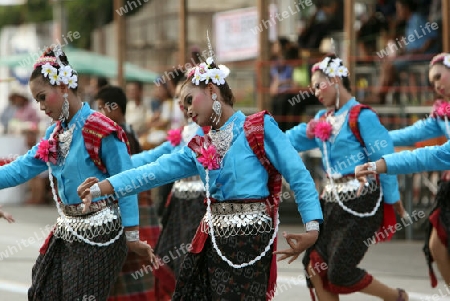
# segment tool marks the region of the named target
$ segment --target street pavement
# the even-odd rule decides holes
[[[56,220],[57,214],[55,207],[31,207],[5,206],[2,208],[13,214],[16,220],[15,224],[9,224],[4,220],[0,220],[0,301],[18,301],[27,300],[27,290],[31,281],[31,269],[38,254],[39,249],[45,239],[50,227]],[[431,288],[426,264],[422,251],[422,241],[410,241],[395,240],[387,243],[372,246],[360,266],[365,268],[379,280],[390,286],[403,288],[410,293],[410,300],[450,301],[450,287],[448,291],[439,277],[438,288]],[[274,301],[297,300],[310,300],[309,293],[304,280],[301,260],[289,264],[281,261],[278,266],[278,289]],[[282,231],[293,232],[304,232],[302,225],[287,224],[280,224],[279,249],[287,248],[287,244],[281,236]],[[379,300],[379,299],[360,294],[341,296],[340,300],[349,301]],[[436,267],[436,273],[439,274]]]

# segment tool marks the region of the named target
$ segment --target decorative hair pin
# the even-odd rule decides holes
[[[214,61],[214,54],[209,37],[209,34],[207,30],[208,54],[209,56],[206,60],[206,62],[203,62],[189,70],[188,73],[188,78],[192,77],[192,81],[195,85],[199,85],[203,80],[207,85],[210,81],[217,85],[221,85],[225,84],[225,78],[227,78],[231,70],[224,65],[216,65]]]

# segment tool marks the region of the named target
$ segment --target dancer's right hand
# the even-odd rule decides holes
[[[309,232],[298,234],[288,234],[285,232],[282,233],[290,247],[289,249],[282,250],[273,252],[273,254],[278,254],[283,255],[276,261],[281,261],[291,257],[288,262],[289,264],[296,260],[300,254],[302,254],[305,250],[314,245],[318,237],[319,233],[318,231],[309,231]]]
[[[11,223],[15,222],[14,217],[13,219],[12,215],[7,212],[0,210],[0,218],[4,218],[5,219],[10,223]],[[1,208],[1,204],[0,206]]]

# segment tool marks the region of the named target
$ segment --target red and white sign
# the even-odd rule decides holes
[[[259,35],[255,34],[255,30],[258,26],[258,12],[256,7],[251,8],[241,9],[224,12],[216,13],[213,18],[214,29],[214,36],[209,38],[216,41],[215,42],[214,52],[218,63],[229,61],[238,61],[256,58],[259,50],[259,42],[258,44]]]

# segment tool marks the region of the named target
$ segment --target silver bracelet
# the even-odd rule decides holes
[[[136,230],[132,231],[125,231],[126,240],[129,241],[139,241],[139,230]]]
[[[368,162],[369,166],[367,170],[370,171],[375,171],[375,173],[377,169],[376,166],[376,162]]]
[[[315,221],[310,221],[305,224],[306,232],[313,231],[318,231],[320,230],[320,226],[319,222]]]
[[[90,187],[90,193],[93,199],[97,198],[101,196],[101,190],[98,184],[99,183],[96,183]]]

